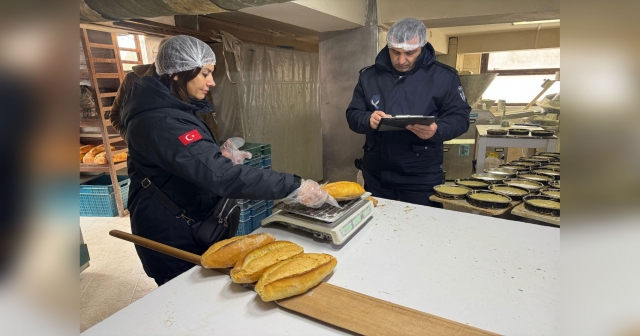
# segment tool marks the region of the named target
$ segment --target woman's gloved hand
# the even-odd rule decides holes
[[[238,137],[234,137],[227,140],[220,148],[223,156],[231,160],[234,165],[243,164],[244,159],[252,159],[252,154],[248,152],[239,150],[245,143],[244,139]]]
[[[330,196],[326,190],[322,189],[318,183],[312,180],[302,180],[300,187],[284,199],[283,200],[284,202],[289,204],[294,203],[299,203],[312,208],[318,208],[324,204],[328,203],[336,207],[340,207],[337,202],[332,196]]]

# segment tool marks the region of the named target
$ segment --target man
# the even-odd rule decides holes
[[[386,47],[377,55],[375,64],[361,70],[359,80],[346,114],[349,127],[355,132],[366,135],[363,158],[356,161],[356,167],[362,170],[366,190],[379,197],[423,205],[442,207],[437,203],[432,203],[428,198],[434,193],[433,186],[443,183],[443,142],[457,137],[468,131],[470,107],[467,102],[456,70],[435,60],[435,51],[426,38],[426,28],[421,21],[409,17],[395,23],[388,31]],[[436,116],[438,121],[429,126],[421,125],[409,125],[406,130],[377,132],[381,118],[397,115],[413,115]]]

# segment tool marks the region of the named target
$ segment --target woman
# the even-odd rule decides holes
[[[205,217],[222,197],[238,199],[281,199],[293,193],[302,203],[323,197],[326,193],[313,181],[301,179],[294,175],[240,165],[235,165],[221,153],[219,144],[204,122],[197,117],[195,112],[213,112],[205,97],[211,87],[215,86],[212,76],[215,65],[215,56],[210,47],[200,40],[187,36],[175,36],[166,41],[159,50],[156,61],[157,76],[146,76],[138,79],[126,97],[121,113],[129,149],[128,171],[131,182],[128,205],[133,233],[184,250],[200,255],[207,249],[197,244],[184,218],[174,216],[147,188],[148,184],[147,178],[173,202],[183,209],[187,217],[197,220]],[[141,247],[135,246],[146,273],[160,285],[189,269],[193,264]]]

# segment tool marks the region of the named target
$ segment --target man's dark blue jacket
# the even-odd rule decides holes
[[[453,139],[468,131],[470,107],[466,101],[459,77],[456,70],[435,60],[435,51],[428,42],[423,48],[414,68],[405,73],[399,73],[392,67],[388,47],[383,48],[377,56],[375,64],[362,70],[350,104],[346,112],[349,127],[355,132],[366,135],[361,169],[376,177],[387,187],[405,189],[420,189],[442,183],[443,142]],[[370,116],[377,109],[391,115],[421,115],[438,117],[437,130],[433,137],[424,141],[409,130],[379,132],[369,126]]]
[[[183,209],[188,217],[198,220],[203,219],[222,197],[241,199],[277,199],[285,197],[300,186],[300,182],[294,175],[240,165],[233,165],[230,160],[222,156],[218,143],[205,123],[192,112],[212,112],[211,106],[205,100],[199,101],[193,100],[188,104],[174,97],[166,85],[155,77],[147,76],[138,79],[126,97],[121,114],[129,149],[128,170],[131,181],[128,203],[133,233],[192,253],[201,254],[207,249],[197,244],[185,220],[175,217],[160,201],[141,185],[142,180],[147,177],[175,203]],[[143,247],[135,246],[145,271],[150,277],[169,279],[191,268],[192,264]],[[197,132],[202,139],[192,137]]]

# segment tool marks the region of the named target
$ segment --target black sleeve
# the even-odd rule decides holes
[[[375,130],[370,127],[370,120],[372,113],[368,110],[366,101],[361,83],[361,75],[358,83],[354,90],[352,100],[346,111],[346,116],[350,129],[355,132],[361,134],[366,134],[373,133]]]
[[[206,130],[194,120],[189,120],[189,116],[182,117],[173,115],[165,117],[152,125],[148,125],[144,131],[148,136],[143,137],[148,139],[145,145],[152,160],[162,168],[194,184],[206,189],[219,196],[240,199],[277,199],[285,197],[300,186],[299,178],[294,178],[294,175],[240,165],[233,165],[231,161],[223,156],[219,148]],[[203,139],[185,145],[178,137],[196,129]]]
[[[455,138],[467,132],[469,125],[469,116],[471,109],[467,102],[463,92],[459,76],[455,74],[450,88],[448,93],[443,100],[441,111],[438,115],[439,119],[436,123],[438,127],[436,132],[432,139],[437,142],[444,142]]]

